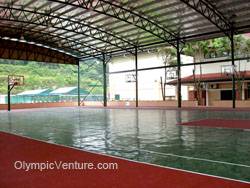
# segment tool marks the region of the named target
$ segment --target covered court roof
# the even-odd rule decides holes
[[[236,34],[250,31],[250,0],[145,0],[0,0],[0,35],[1,39],[9,40],[13,38],[46,46],[80,59],[101,56],[102,54],[133,53],[135,46],[140,50],[148,48],[152,48],[158,45],[168,45],[176,46],[176,40],[183,44],[187,41],[199,40],[224,36],[230,36],[230,31]]]

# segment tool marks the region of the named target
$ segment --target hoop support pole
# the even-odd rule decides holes
[[[11,90],[14,88],[15,84],[12,85],[8,83],[8,89],[7,87],[8,91],[8,111],[11,111],[11,100],[10,93],[11,95]]]

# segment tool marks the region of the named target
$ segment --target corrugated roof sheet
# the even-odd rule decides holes
[[[65,94],[72,91],[73,90],[77,89],[77,87],[61,87],[63,88],[59,88],[49,93],[52,94]]]
[[[19,93],[16,95],[37,95],[43,93],[47,91],[49,91],[49,89],[38,89],[36,90],[30,90]]]

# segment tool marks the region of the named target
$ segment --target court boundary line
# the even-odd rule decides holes
[[[192,125],[192,123],[196,123],[201,121],[212,120],[220,120],[224,121],[223,120],[229,121],[233,120],[231,121],[250,121],[250,119],[231,119],[215,118],[204,118],[200,119],[196,119],[184,122],[177,122],[176,126],[189,127],[206,128],[224,129],[233,129],[237,130],[250,131],[250,127],[248,128],[232,127],[215,126],[209,126],[211,125],[206,126],[202,125]]]
[[[250,129],[250,128],[246,129],[247,128],[238,128],[224,127],[219,127],[205,126],[191,125],[182,125],[182,123],[177,123],[176,126],[181,126],[187,128],[199,128],[197,129],[202,128],[214,129],[227,130],[231,130],[244,131],[248,131],[249,133]]]
[[[148,110],[168,110],[185,111],[198,111],[202,112],[207,111],[219,111],[236,112],[249,112],[250,110],[250,108],[248,107],[241,107],[235,108],[225,107],[184,107],[180,108],[171,106],[137,106],[139,107],[131,106],[109,106],[105,107],[101,106],[81,106],[78,108],[93,109],[129,109]]]
[[[21,111],[29,111],[43,109],[49,109],[68,108],[87,109],[105,109],[109,110],[110,109],[114,109],[137,110],[166,110],[185,111],[198,111],[202,112],[207,111],[215,111],[234,112],[250,112],[250,108],[248,107],[239,107],[234,109],[230,108],[214,107],[203,108],[201,107],[184,107],[180,108],[168,106],[146,106],[136,107],[130,106],[126,107],[120,106],[110,106],[106,107],[100,106],[79,106],[81,107],[75,106],[66,106],[62,107],[61,106],[57,107],[50,107],[32,108],[13,109],[12,111],[16,112]],[[0,112],[5,112],[4,108],[3,110],[0,110]]]
[[[207,162],[223,164],[234,166],[244,167],[246,168],[250,168],[250,166],[248,165],[234,163],[221,161],[216,160],[206,159],[202,158],[194,157],[179,155],[171,153],[163,153],[155,151],[147,150],[143,149],[139,149],[139,151],[147,152],[148,153],[152,153],[165,156],[171,156],[179,158],[182,158],[190,160],[204,161]],[[116,147],[124,148],[127,149],[125,148],[127,147],[118,145],[111,143],[113,142],[108,141],[110,144]]]
[[[145,162],[132,160],[131,159],[127,159],[122,157],[109,155],[107,154],[100,153],[92,151],[84,150],[86,149],[81,149],[70,146],[68,146],[56,143],[52,143],[37,139],[22,135],[19,135],[15,133],[6,132],[4,131],[0,131],[1,132],[8,134],[10,134],[24,138],[31,140],[33,140],[44,143],[53,145],[58,146],[75,150],[82,151],[98,155],[119,159],[132,162],[149,165],[149,166],[153,166],[163,168],[170,169],[183,172],[189,173],[206,176],[220,179],[225,180],[233,181],[242,183],[249,184],[250,186],[250,182],[242,180],[240,180],[224,177],[213,175],[202,173],[186,170],[172,167],[157,165],[158,164],[153,164]]]

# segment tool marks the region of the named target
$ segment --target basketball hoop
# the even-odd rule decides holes
[[[234,65],[224,65],[221,67],[221,71],[222,75],[227,76],[225,77],[229,77],[233,76],[236,71],[236,66]]]
[[[24,85],[24,76],[16,75],[8,75],[8,111],[12,110],[11,109],[11,91],[15,86],[19,86]]]
[[[226,72],[223,74],[227,77],[233,76],[232,75],[232,73]]]

